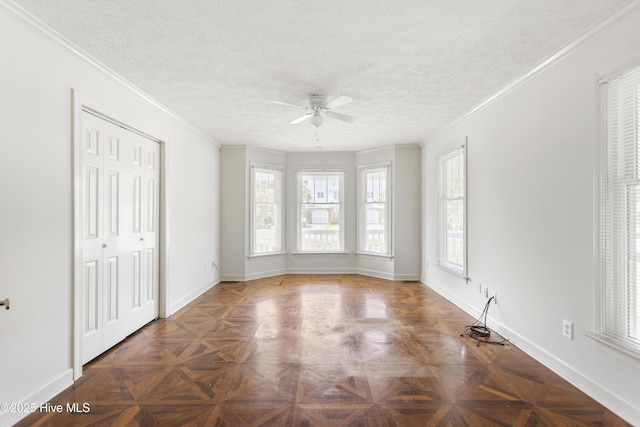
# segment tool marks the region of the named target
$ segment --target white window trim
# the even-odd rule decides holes
[[[437,180],[438,234],[438,253],[436,259],[436,264],[439,268],[468,281],[468,223],[467,219],[468,215],[467,204],[468,187],[467,160],[467,143],[465,140],[465,144],[459,146],[452,150],[448,151],[436,159],[437,163]],[[459,155],[461,152],[463,156],[463,175],[464,173],[463,185],[463,267],[447,262],[445,253],[446,229],[444,221],[445,211],[444,213],[445,205],[443,202],[446,183],[444,165],[445,161],[452,157]]]
[[[391,174],[391,162],[379,163],[358,166],[358,206],[357,204],[358,214],[357,241],[358,247],[357,254],[374,256],[386,258],[393,258],[392,231],[392,226],[393,222],[392,215],[392,209]],[[385,236],[386,252],[374,252],[366,250],[366,244],[365,240],[366,232],[366,186],[364,182],[364,177],[367,172],[379,170],[386,170],[386,179],[385,224]]]
[[[295,250],[290,252],[295,255],[310,254],[347,254],[351,252],[345,251],[345,233],[346,223],[345,202],[345,195],[346,170],[339,168],[295,168],[296,182],[296,213],[295,236]],[[302,235],[300,225],[302,221],[302,214],[301,210],[302,204],[302,186],[301,177],[303,174],[328,175],[335,175],[339,174],[340,190],[339,198],[340,212],[340,229],[339,236],[340,246],[337,251],[307,251],[301,249],[302,243]]]
[[[248,259],[269,256],[281,255],[286,254],[284,244],[285,212],[285,193],[284,188],[285,176],[285,172],[283,167],[275,165],[252,162],[250,164],[250,197],[249,220],[249,253],[247,256]],[[255,222],[255,170],[262,170],[278,172],[277,193],[277,207],[279,215],[277,229],[279,234],[275,237],[279,240],[279,247],[277,251],[255,253],[255,232],[254,228]]]
[[[597,92],[598,112],[598,137],[595,144],[594,167],[594,215],[595,219],[594,234],[594,272],[596,279],[596,322],[594,331],[585,331],[584,335],[620,353],[640,361],[640,345],[615,333],[610,335],[605,329],[620,327],[619,320],[627,315],[626,301],[608,301],[606,296],[607,292],[614,293],[620,285],[609,285],[606,278],[613,273],[607,273],[605,257],[606,252],[603,248],[608,227],[603,227],[604,223],[618,224],[615,219],[608,219],[603,210],[609,210],[612,202],[606,198],[612,196],[607,188],[610,181],[610,173],[608,166],[607,152],[610,148],[608,135],[609,131],[607,111],[611,107],[608,102],[608,86],[619,78],[638,71],[640,64],[636,63],[600,77],[598,81],[599,88]],[[615,306],[615,302],[619,304],[617,313],[607,315],[603,306],[608,303]],[[607,237],[619,240],[616,244],[623,245],[624,238],[613,236]],[[629,183],[630,179],[620,176],[620,181]],[[607,326],[607,316],[612,323]],[[622,228],[626,236],[627,230]],[[626,122],[621,121],[621,127]],[[607,289],[613,287],[614,291]],[[625,249],[619,249],[619,253]]]

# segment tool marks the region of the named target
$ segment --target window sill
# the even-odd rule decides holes
[[[582,333],[588,337],[600,343],[625,355],[638,361],[640,360],[640,351],[634,349],[623,345],[609,338],[603,336],[594,332],[586,331]]]
[[[381,258],[388,259],[390,260],[394,258],[394,255],[378,253],[370,252],[355,252],[356,255],[377,258]]]
[[[246,258],[250,260],[255,259],[273,257],[282,256],[288,254],[285,252],[272,252],[268,253],[258,254],[254,254],[246,256]]]
[[[447,272],[463,279],[467,279],[466,275],[463,270],[462,270],[457,267],[455,267],[450,264],[441,262],[441,260],[437,260],[436,265],[441,269]]]
[[[344,251],[328,251],[324,252],[310,251],[292,251],[291,254],[292,255],[296,256],[301,255],[347,255],[352,254],[352,252]]]

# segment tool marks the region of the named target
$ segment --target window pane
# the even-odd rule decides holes
[[[302,183],[302,202],[311,203],[339,203],[339,189],[340,181],[339,176],[329,175],[314,175],[305,174],[301,175]]]
[[[305,251],[342,251],[341,211],[340,204],[340,185],[342,173],[300,173],[299,178],[299,192],[300,220],[298,232],[298,250]]]
[[[253,168],[253,196],[254,198],[252,207],[253,225],[253,239],[251,251],[255,254],[260,254],[272,252],[277,252],[281,250],[281,232],[279,213],[281,209],[278,204],[280,179],[281,175],[281,171]]]
[[[463,197],[464,180],[463,167],[463,155],[461,154],[446,160],[446,197],[447,199]]]
[[[366,192],[366,202],[384,202],[386,197],[386,171],[377,171],[375,172],[369,172],[365,174]]]
[[[381,253],[387,253],[386,245],[385,224],[386,206],[382,203],[369,203],[366,207],[366,223],[365,227],[366,231],[366,236],[365,247],[366,251]]]
[[[277,242],[277,229],[275,221],[276,208],[274,204],[260,203],[256,205],[255,231],[256,236],[254,252],[258,253],[271,252],[279,250]]]
[[[445,234],[446,258],[447,262],[460,266],[463,266],[463,255],[464,251],[463,238],[463,200],[453,200],[446,203],[446,229]]]
[[[257,203],[264,202],[275,202],[276,198],[276,177],[274,172],[269,172],[261,171],[255,173],[255,200]]]
[[[336,251],[340,250],[340,209],[339,205],[327,205],[317,206],[313,204],[303,204],[301,211],[302,226],[301,233],[301,250],[306,251]]]

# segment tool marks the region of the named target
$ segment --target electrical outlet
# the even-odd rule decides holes
[[[488,287],[484,286],[482,288],[482,295],[486,298],[490,297],[489,296],[489,294]]]
[[[563,328],[562,332],[564,337],[568,338],[569,340],[573,340],[573,323],[567,320],[563,320]]]
[[[477,286],[477,290],[479,294],[482,294],[482,291],[483,287],[481,283],[478,283]]]

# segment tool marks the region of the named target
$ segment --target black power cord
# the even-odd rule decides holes
[[[469,337],[478,341],[477,345],[478,347],[480,343],[495,344],[504,346],[504,343],[508,340],[504,339],[498,341],[490,340],[491,332],[487,325],[487,317],[490,304],[494,297],[491,297],[487,302],[480,316],[473,324],[465,326],[465,330],[461,337]]]

